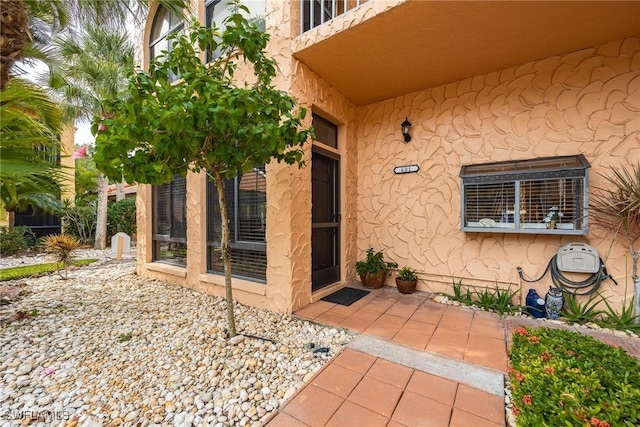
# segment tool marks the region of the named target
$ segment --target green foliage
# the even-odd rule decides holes
[[[41,244],[45,250],[45,251],[54,255],[57,262],[61,264],[65,274],[62,274],[62,269],[57,270],[62,278],[65,279],[68,277],[68,268],[71,263],[74,252],[79,248],[80,244],[79,240],[72,236],[63,234],[61,235],[51,235],[44,238]]]
[[[406,281],[417,281],[418,279],[417,275],[415,270],[407,266],[404,266],[398,270],[398,274],[397,275],[398,279]]]
[[[368,273],[373,275],[382,269],[388,275],[391,269],[399,267],[397,263],[391,261],[389,262],[384,260],[384,256],[383,251],[374,252],[373,248],[369,248],[366,253],[366,260],[356,261],[356,271],[360,276],[364,276]]]
[[[519,293],[519,289],[511,290],[511,285],[506,289],[501,289],[496,284],[494,288],[484,288],[479,291],[471,291],[471,287],[463,285],[462,280],[456,281],[454,280],[452,285],[454,294],[440,293],[452,300],[468,306],[474,305],[487,311],[495,312],[501,314],[518,312],[522,309],[513,303],[513,298]]]
[[[132,333],[130,332],[126,332],[128,333],[121,333],[118,338],[118,341],[121,343],[129,341],[132,339]]]
[[[35,234],[26,226],[15,227],[13,231],[8,231],[7,227],[2,226],[0,229],[0,254],[5,255],[11,254],[23,249],[30,247],[35,240]]]
[[[0,281],[10,280],[29,277],[34,277],[58,271],[64,266],[60,263],[47,263],[43,264],[39,264],[26,266],[15,267],[0,269]],[[71,266],[80,267],[98,261],[97,259],[82,259],[80,260],[75,260],[71,261]]]
[[[603,319],[600,324],[608,328],[623,330],[628,330],[636,332],[640,332],[640,325],[636,321],[640,315],[634,315],[634,297],[632,296],[628,304],[623,301],[621,309],[619,312],[615,310],[609,302],[607,298],[603,297],[601,298],[607,308],[603,312]]]
[[[590,337],[563,330],[543,328],[536,329],[518,328],[513,335],[513,344],[509,354],[510,362],[509,374],[512,393],[513,409],[518,427],[539,426],[635,426],[640,424],[640,364],[620,348],[605,344]]]
[[[72,205],[70,201],[66,200],[62,202],[62,206],[59,212],[64,225],[65,233],[75,237],[85,244],[93,243],[95,235],[97,218],[97,201],[94,199],[87,201],[85,198],[85,203]]]
[[[98,188],[98,171],[93,161],[90,157],[75,159],[75,180],[76,204],[86,204],[91,198],[95,198]]]
[[[569,293],[564,293],[564,303],[562,311],[562,315],[567,322],[574,323],[586,323],[598,321],[603,313],[603,311],[597,308],[603,298],[598,294],[593,294],[585,301],[583,303],[579,302],[576,296]]]
[[[129,197],[119,201],[110,203],[108,207],[108,217],[107,236],[109,237],[114,235],[119,232],[124,232],[130,236],[136,232],[136,197]]]

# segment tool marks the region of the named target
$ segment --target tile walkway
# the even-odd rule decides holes
[[[507,369],[507,352],[513,330],[519,326],[541,326],[542,321],[523,317],[503,316],[462,307],[448,306],[432,302],[432,294],[419,292],[409,295],[400,294],[393,286],[375,290],[349,307],[321,301],[306,306],[293,315],[320,323],[340,327],[359,333],[358,337],[328,364],[267,423],[268,427],[323,426],[387,426],[391,427],[414,426],[457,426],[492,427],[505,425],[503,376]],[[544,326],[568,328],[592,335],[598,339],[625,347],[630,354],[640,358],[640,339],[624,337],[555,322],[545,322]]]

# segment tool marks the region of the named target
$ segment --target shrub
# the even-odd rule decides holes
[[[28,227],[24,226],[15,227],[13,231],[9,232],[7,227],[2,226],[0,229],[0,254],[5,255],[14,253],[22,249],[25,249],[33,245],[35,241],[35,235]]]
[[[472,292],[469,286],[466,286],[466,290],[463,289],[462,279],[457,282],[453,281],[453,295],[444,293],[440,293],[453,301],[457,301],[465,305],[475,305],[480,308],[487,311],[492,311],[501,314],[518,312],[522,308],[512,303],[513,298],[519,293],[519,290],[511,290],[511,285],[506,289],[500,289],[497,285],[493,288],[484,288],[484,290]]]
[[[513,344],[509,355],[510,361],[509,375],[512,393],[513,409],[519,427],[548,425],[553,426],[575,425],[588,426],[635,426],[640,424],[640,364],[622,349],[573,332],[556,329],[540,328],[536,329],[518,328],[513,335]]]
[[[80,245],[80,241],[72,236],[66,235],[54,235],[48,236],[41,242],[46,252],[53,254],[56,258],[57,262],[62,264],[65,274],[61,274],[61,269],[57,269],[60,275],[65,280],[68,276],[68,268],[72,260],[73,252],[78,249]]]
[[[66,200],[63,203],[60,214],[64,225],[64,229],[66,234],[76,237],[83,243],[93,243],[95,237],[97,210],[97,202],[95,199],[81,205],[72,206],[70,202]]]
[[[110,203],[108,207],[108,217],[107,236],[110,237],[119,232],[123,232],[131,236],[136,232],[136,197],[129,197],[119,201]]]

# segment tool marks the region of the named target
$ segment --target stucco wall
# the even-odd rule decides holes
[[[586,237],[471,233],[460,232],[460,166],[465,164],[583,153],[591,164],[590,177],[591,189],[604,181],[597,175],[610,166],[622,167],[640,162],[640,37],[619,41],[472,78],[363,107],[358,109],[358,251],[360,257],[369,246],[384,250],[389,259],[418,269],[420,278],[419,290],[451,291],[452,278],[463,279],[463,283],[479,285],[520,284],[515,267],[521,266],[529,276],[538,276],[561,246],[570,242],[585,242],[597,248],[609,271],[621,285],[612,291],[623,295],[625,280],[631,287],[630,268],[626,268],[626,248],[617,243],[611,246],[610,235],[592,227]],[[401,139],[400,124],[406,116],[413,124],[413,140],[406,145]],[[421,170],[417,174],[394,175],[393,166],[418,164]],[[544,293],[551,282],[548,276],[535,288]],[[611,281],[606,281],[605,288],[611,288]]]

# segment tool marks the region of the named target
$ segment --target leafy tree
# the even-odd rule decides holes
[[[608,173],[601,174],[605,181],[606,186],[595,188],[590,202],[591,218],[595,225],[625,239],[632,261],[632,278],[634,282],[634,316],[636,316],[636,323],[640,323],[640,275],[637,270],[640,258],[640,249],[636,246],[640,239],[640,162],[629,170],[612,167]]]
[[[89,118],[103,115],[101,103],[104,98],[115,97],[126,86],[127,76],[133,68],[134,47],[125,31],[110,30],[99,27],[87,29],[83,38],[78,40],[72,37],[62,37],[56,42],[63,61],[61,67],[52,69],[49,84],[64,101],[63,105],[66,119],[71,122],[78,118]],[[101,174],[97,175],[98,208],[94,248],[105,249],[107,242],[107,204],[108,180]]]
[[[175,35],[171,40],[172,49],[153,61],[148,72],[138,72],[131,78],[126,97],[115,97],[104,104],[105,116],[96,118],[92,128],[97,134],[95,160],[99,169],[112,179],[118,181],[123,177],[129,182],[159,184],[170,181],[175,175],[184,176],[189,169],[194,172],[205,171],[215,183],[219,199],[222,229],[221,250],[224,266],[227,309],[230,336],[236,335],[232,295],[229,223],[224,193],[224,179],[234,177],[240,172],[248,172],[256,163],[266,163],[274,159],[291,164],[303,164],[301,147],[307,140],[310,130],[302,128],[305,113],[286,92],[277,90],[271,83],[276,74],[275,62],[264,54],[269,36],[247,20],[248,9],[234,1],[230,15],[223,23],[224,31],[221,35],[217,28],[205,28],[196,23],[188,34]],[[255,76],[251,83],[234,80],[234,73],[242,63],[251,65]],[[209,64],[204,64],[199,57],[207,49],[220,54]],[[171,81],[174,75],[182,76],[178,82]]]

